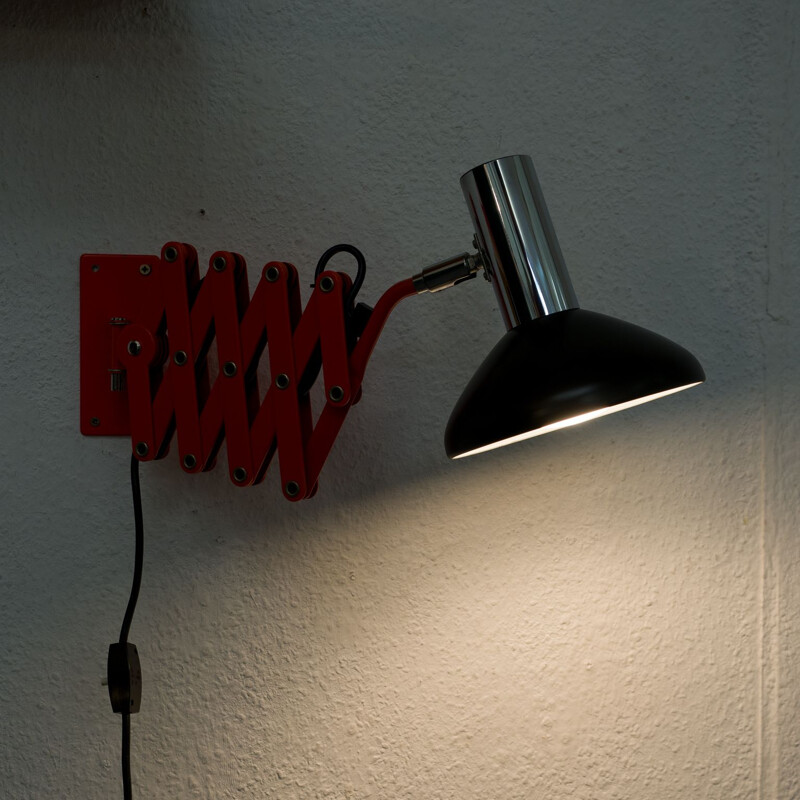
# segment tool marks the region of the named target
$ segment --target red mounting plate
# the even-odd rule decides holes
[[[80,258],[80,428],[83,435],[130,435],[128,395],[123,386],[121,391],[112,391],[113,342],[116,333],[122,326],[112,324],[112,319],[141,321],[147,316],[146,297],[158,293],[160,257],[152,255],[99,255],[87,254]]]

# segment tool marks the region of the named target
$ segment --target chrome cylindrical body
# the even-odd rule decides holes
[[[477,245],[494,288],[507,329],[511,329],[531,319],[577,307],[578,301],[572,286],[531,159],[527,156],[516,155],[490,161],[462,175],[461,184],[477,235]]]

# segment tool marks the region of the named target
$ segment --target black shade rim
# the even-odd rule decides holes
[[[604,315],[580,309],[572,309],[529,321],[507,332],[482,364],[456,404],[445,433],[445,446],[448,457],[455,458],[533,436],[558,423],[595,412],[609,413],[703,382],[705,375],[697,359],[685,349],[666,338],[638,326]]]

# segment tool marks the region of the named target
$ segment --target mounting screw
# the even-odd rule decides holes
[[[147,455],[149,451],[149,445],[145,442],[138,442],[135,447],[135,451],[137,456],[143,457]]]
[[[333,385],[330,390],[328,394],[329,398],[332,402],[337,403],[343,399],[344,395],[344,390],[339,385]]]
[[[288,481],[285,486],[285,490],[286,494],[290,497],[296,497],[300,490],[299,484],[295,481]]]
[[[279,373],[275,379],[275,385],[280,389],[286,389],[290,384],[290,380],[288,375],[284,373]]]
[[[246,469],[242,467],[238,467],[233,470],[232,476],[235,482],[240,483],[244,483],[247,479],[248,475]]]
[[[98,427],[100,424],[100,419],[96,417],[93,417],[90,419],[90,423],[92,427]]]
[[[127,349],[128,353],[133,356],[137,356],[141,353],[142,347],[140,342],[136,340],[132,340],[128,342]]]
[[[227,266],[227,259],[223,256],[218,256],[213,259],[212,265],[214,270],[218,272],[221,272],[225,270]]]
[[[328,293],[332,291],[334,287],[334,280],[329,276],[324,276],[319,283],[319,287],[323,293]]]
[[[232,361],[227,361],[223,366],[223,374],[227,377],[233,377],[237,372],[237,367],[236,363]]]
[[[195,468],[197,461],[196,457],[192,454],[187,454],[183,459],[183,464],[185,468],[190,470]]]
[[[93,264],[91,267],[91,271],[95,273],[99,271],[100,270],[100,266],[96,264]]]
[[[139,268],[140,273],[145,276],[149,275],[151,272],[151,266],[148,264],[141,264]]]
[[[273,266],[267,269],[264,274],[265,279],[270,282],[276,282],[280,276],[280,272],[278,268]]]
[[[173,358],[174,363],[178,366],[182,366],[186,364],[188,359],[186,352],[182,350],[179,350],[174,353]]]
[[[166,261],[171,262],[177,261],[178,256],[178,250],[174,246],[170,246],[164,249],[164,257]]]

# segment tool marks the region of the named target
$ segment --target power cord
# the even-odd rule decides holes
[[[135,528],[135,551],[134,572],[131,590],[120,632],[119,643],[123,644],[127,642],[129,631],[137,602],[141,583],[143,564],[143,518],[141,492],[139,474],[139,460],[132,454],[130,472]]]
[[[121,760],[124,800],[132,800],[130,761],[130,715],[139,711],[141,700],[142,677],[137,647],[128,642],[128,636],[140,589],[143,565],[143,519],[138,459],[132,454],[130,471],[135,527],[135,551],[134,570],[131,591],[121,627],[119,641],[110,645],[107,664],[109,693],[113,711],[122,715],[122,737]]]

